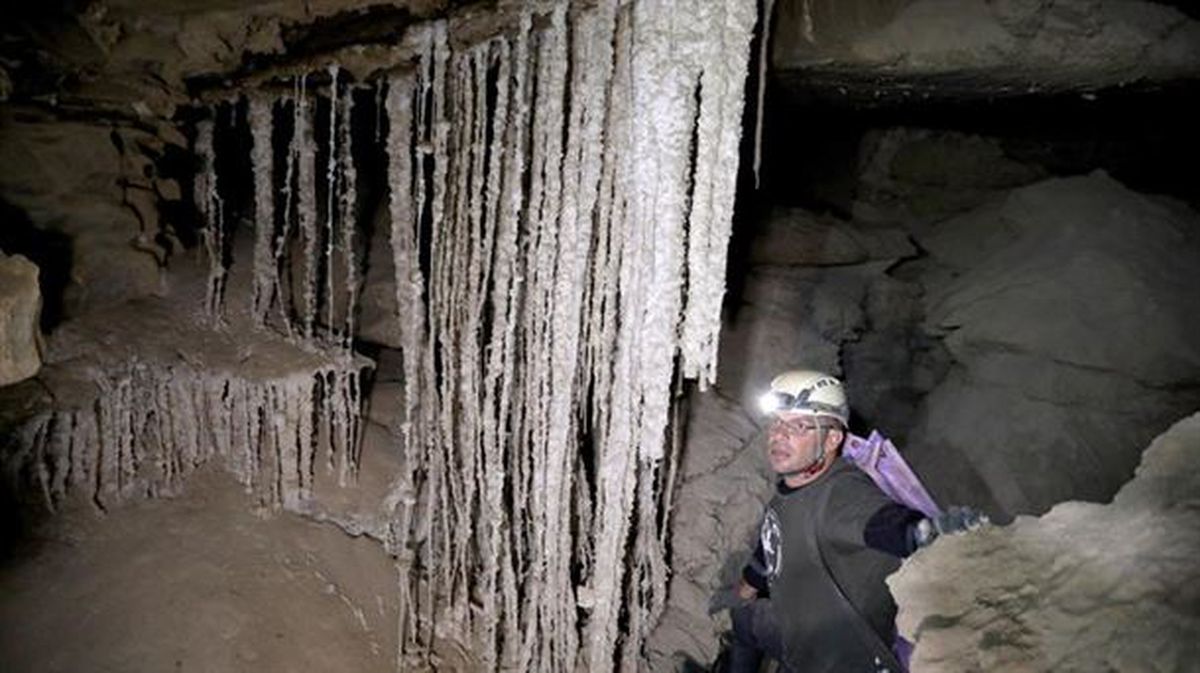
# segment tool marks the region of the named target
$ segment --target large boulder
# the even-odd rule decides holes
[[[1107,500],[1132,473],[1143,445],[1175,419],[1200,405],[1200,297],[1190,280],[1200,277],[1200,217],[1180,204],[1131,192],[1101,172],[1090,176],[1046,181],[1012,192],[1007,198],[939,225],[918,239],[936,263],[924,270],[926,331],[940,336],[956,364],[923,402],[911,443],[915,465],[943,501],[962,501],[986,507],[1000,515],[1041,512],[1067,499]]]
[[[41,365],[38,345],[41,298],[38,281],[38,267],[20,255],[8,256],[0,252],[0,385],[8,385],[28,378],[37,373]]]
[[[1179,422],[1147,448],[1135,478],[1121,489],[1109,506],[1069,501],[1056,506],[1042,518],[1019,516],[1014,524],[942,539],[910,559],[888,582],[900,606],[899,631],[917,643],[912,669],[928,673],[992,671],[1195,671],[1200,651],[1200,538],[1200,413]]]

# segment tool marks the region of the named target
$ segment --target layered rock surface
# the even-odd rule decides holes
[[[1122,0],[1063,0],[1056,2],[1013,0],[998,2],[947,0],[917,0],[901,10],[887,25],[854,41],[852,51],[864,61],[889,64],[899,68],[919,71],[1008,70],[1076,84],[1089,78],[1111,81],[1149,74],[1174,75],[1181,71],[1195,73],[1200,61],[1200,25],[1176,10],[1151,3]]]
[[[1064,502],[1039,518],[1020,516],[1013,524],[940,540],[908,561],[889,581],[900,608],[898,619],[901,632],[917,643],[912,669],[926,672],[1023,671],[1195,671],[1200,651],[1200,535],[1200,413],[1180,421],[1148,447],[1134,479],[1120,490],[1110,505]]]
[[[801,71],[822,80],[829,76],[868,99],[881,78],[903,84],[889,91],[874,90],[874,97],[908,97],[916,89],[933,96],[950,89],[960,96],[1011,95],[1040,90],[1084,90],[1108,87],[1139,80],[1151,81],[1200,76],[1200,23],[1182,11],[1159,3],[1134,0],[883,0],[862,1],[826,0],[783,0],[777,15],[779,39],[774,41],[772,63],[777,70]]]

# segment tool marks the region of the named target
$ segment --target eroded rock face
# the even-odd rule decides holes
[[[161,265],[165,264],[168,250],[154,239],[163,231],[160,205],[181,199],[177,182],[156,176],[149,156],[161,155],[166,141],[152,133],[130,128],[114,129],[111,125],[63,121],[37,115],[19,114],[9,110],[0,111],[0,192],[4,201],[22,210],[33,227],[70,238],[71,280],[63,300],[67,313],[75,313],[83,303],[110,303],[162,290]]]
[[[752,265],[806,266],[839,266],[863,263],[874,260],[892,260],[913,256],[917,253],[904,231],[888,227],[866,228],[829,217],[820,217],[800,208],[776,208],[771,211],[756,233],[750,254]]]
[[[42,364],[37,346],[39,316],[41,301],[38,279],[38,267],[20,255],[8,256],[0,252],[0,385],[6,385],[26,379],[36,374]]]
[[[798,69],[911,78],[950,76],[971,82],[970,89],[1005,94],[1016,88],[1068,89],[1110,86],[1137,79],[1160,80],[1183,75],[1194,76],[1200,69],[1200,23],[1161,3],[1132,0],[858,0],[781,0],[777,14],[778,38],[774,40],[772,63],[776,69]]]
[[[718,654],[721,632],[729,628],[726,611],[708,615],[711,598],[725,586],[733,586],[752,549],[754,531],[766,500],[771,495],[769,469],[765,459],[764,438],[757,423],[735,403],[712,391],[694,397],[688,421],[689,444],[684,455],[680,475],[681,485],[673,510],[671,576],[667,608],[646,646],[649,670],[671,670],[673,657],[685,655],[697,661],[712,662]]]
[[[1200,413],[1180,421],[1150,445],[1135,476],[1108,505],[1064,502],[1039,518],[1021,516],[1011,525],[943,539],[910,559],[888,582],[899,604],[899,631],[917,643],[912,670],[925,672],[1024,671],[1191,671],[1200,659],[1200,509]]]
[[[896,63],[905,68],[930,71],[1008,69],[1018,72],[1036,72],[1060,81],[1127,76],[1155,72],[1172,74],[1196,68],[1200,61],[1200,26],[1176,10],[1151,3],[1125,0],[1066,0],[1043,2],[1036,0],[973,1],[951,0],[919,0],[902,9],[887,26],[854,42],[853,53],[869,62]]]
[[[1200,297],[1184,279],[1200,277],[1200,219],[1181,204],[1133,193],[1101,172],[1084,177],[1051,180],[1013,191],[1007,198],[941,224],[917,238],[936,263],[923,270],[925,330],[940,337],[956,364],[922,404],[912,440],[912,461],[944,502],[968,502],[1005,514],[1036,513],[1067,499],[1105,500],[1131,475],[1141,447],[1175,418],[1200,406],[1200,348],[1193,336],[1200,331]]]

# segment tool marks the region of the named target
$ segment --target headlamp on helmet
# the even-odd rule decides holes
[[[824,373],[806,370],[792,370],[779,375],[771,382],[770,390],[759,398],[760,409],[766,414],[776,414],[789,412],[836,419],[844,426],[848,424],[849,411],[841,381]]]

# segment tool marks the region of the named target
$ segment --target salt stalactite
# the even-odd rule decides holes
[[[753,167],[755,189],[759,188],[761,184],[762,139],[764,127],[766,84],[766,80],[769,57],[769,48],[774,5],[774,0],[764,0],[762,14],[763,28],[760,32],[757,79],[757,92],[755,110],[755,125]],[[805,8],[807,13],[809,0],[805,0]]]
[[[206,285],[205,312],[211,320],[219,320],[222,310],[226,270],[224,264],[224,237],[223,204],[219,196],[214,143],[214,122],[210,119],[204,119],[197,123],[194,147],[198,168],[194,183],[194,201],[202,223],[200,235],[209,264],[209,271]]]
[[[274,291],[278,284],[278,268],[274,249],[275,235],[275,222],[272,137],[273,127],[272,102],[260,96],[251,96],[248,105],[248,118],[252,139],[251,162],[254,174],[254,213],[255,233],[253,259],[253,281],[252,314],[256,323],[261,326],[266,322],[274,297]]]
[[[316,182],[317,178],[316,147],[313,132],[315,105],[310,108],[306,92],[306,77],[300,76],[300,95],[297,103],[295,139],[297,144],[298,170],[297,178],[298,200],[298,228],[302,243],[303,278],[301,291],[297,294],[302,304],[299,313],[302,324],[300,331],[305,339],[313,339],[317,310],[318,261],[317,248],[319,235],[317,209]]]
[[[383,131],[383,121],[386,110],[386,87],[385,83],[382,79],[377,81],[374,91],[374,132],[373,139],[376,144],[384,142]]]
[[[297,175],[302,142],[300,117],[305,110],[300,101],[304,98],[305,81],[304,77],[296,77],[293,83],[292,108],[292,133],[285,156],[285,174],[283,187],[284,201],[281,224],[274,242],[274,251],[275,285],[273,290],[277,299],[275,303],[281,313],[279,322],[288,338],[294,336],[295,328],[292,312],[296,295],[295,289],[285,279],[290,279],[292,274],[283,272],[285,263],[289,261],[288,255],[289,243],[293,235],[293,222],[297,222],[299,217],[297,210]]]
[[[292,132],[285,155],[281,211],[277,213],[273,145],[275,100],[260,92],[248,96],[247,118],[252,141],[250,160],[254,175],[253,212],[255,227],[252,280],[251,314],[257,327],[268,326],[315,348],[335,347],[346,352],[352,348],[360,277],[357,234],[358,173],[353,157],[353,90],[343,83],[341,67],[333,63],[327,69],[330,78],[327,144],[324,171],[318,175],[315,125],[317,107],[310,99],[307,76],[296,77],[292,99]],[[207,306],[210,314],[220,309],[225,278],[220,203],[213,171],[212,122],[198,124],[196,148],[201,170],[196,182],[196,204],[205,222],[204,235],[211,266]],[[324,186],[324,202],[318,205],[318,194]]]
[[[95,382],[100,394],[93,405],[44,413],[26,422],[16,433],[18,450],[5,461],[14,493],[31,489],[42,494],[47,507],[53,511],[66,497],[77,494],[104,508],[135,497],[160,497],[178,494],[191,473],[214,458],[220,459],[262,506],[296,508],[311,497],[314,456],[327,452],[349,480],[357,471],[359,461],[360,373],[352,361],[324,365],[314,372],[300,372],[264,380],[250,380],[222,374],[132,361],[122,370],[97,375]],[[310,430],[316,404],[332,408],[329,436],[323,438]]]
[[[352,126],[354,98],[351,91],[341,99],[342,105],[338,151],[338,162],[340,167],[339,220],[342,224],[341,231],[341,245],[345,267],[345,283],[343,291],[346,309],[342,339],[342,347],[347,349],[351,348],[355,331],[354,320],[358,286],[358,272],[355,248],[355,233],[357,225],[357,173],[353,159],[352,144]]]
[[[729,3],[700,3],[695,7],[701,18],[698,24],[719,27],[717,36],[692,35],[692,40],[702,46],[698,56],[701,97],[695,131],[696,142],[693,186],[688,215],[688,285],[681,341],[684,377],[697,378],[702,390],[715,380],[721,304],[724,296],[724,279],[738,173],[728,167],[737,165],[744,102],[742,97],[743,83],[747,75],[748,43],[736,48],[742,36],[753,32],[755,16]],[[768,21],[772,5],[769,1],[765,7],[764,22]]]
[[[416,232],[415,214],[408,195],[413,193],[413,173],[412,150],[414,79],[411,75],[390,79],[385,104],[389,127],[386,149],[388,156],[388,183],[391,187],[388,202],[388,210],[391,222],[391,244],[394,255],[397,319],[419,320],[424,311],[416,311],[414,305],[420,298],[420,284],[420,268],[415,268],[416,252],[410,235]],[[416,466],[418,462],[418,436],[412,431],[419,391],[418,380],[413,375],[414,355],[419,349],[423,330],[410,329],[403,332],[404,370],[407,392],[404,396],[403,451],[402,466],[389,499],[394,503],[386,545],[401,567],[411,567],[415,558],[408,544],[409,532],[413,527],[413,506],[416,500]],[[397,601],[401,612],[397,623],[398,665],[404,668],[404,656],[413,654],[420,647],[416,624],[415,601],[407,579],[402,577],[398,587]]]
[[[326,172],[327,188],[327,202],[324,234],[326,243],[324,254],[326,286],[326,305],[327,311],[326,326],[332,339],[335,333],[335,305],[334,298],[336,270],[335,266],[334,251],[337,239],[338,191],[338,134],[337,130],[339,102],[339,81],[340,68],[335,64],[327,67],[331,79],[330,91],[327,168]]]
[[[675,452],[666,452],[673,382],[682,375],[712,382],[740,130],[741,98],[755,3],[604,1],[582,8],[556,2],[545,16],[523,15],[516,31],[452,50],[442,22],[411,31],[415,69],[392,77],[387,86],[389,184],[398,314],[406,379],[404,470],[397,482],[391,544],[401,564],[399,658],[402,668],[428,665],[435,635],[468,643],[485,670],[555,671],[637,669],[642,642],[664,606],[666,586],[665,535]]]

